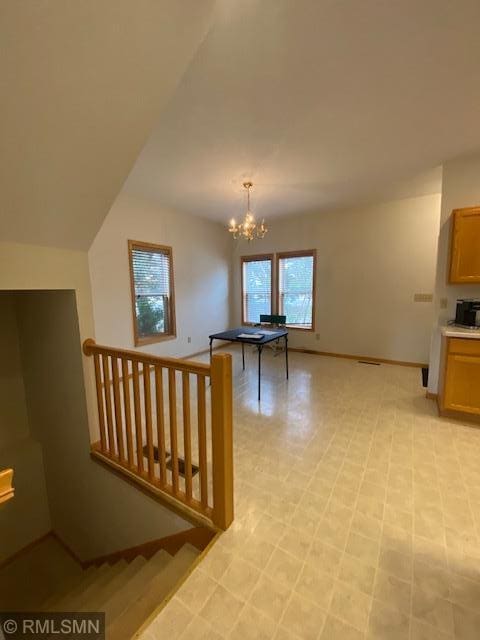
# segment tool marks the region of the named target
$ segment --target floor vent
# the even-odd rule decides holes
[[[157,446],[153,446],[153,452],[154,460],[157,464],[159,461],[159,455],[158,448]],[[148,447],[145,445],[143,448],[143,456],[148,459]],[[170,457],[170,452],[166,452],[166,459],[167,463]]]
[[[179,457],[178,460],[178,466],[179,474],[183,477],[185,477],[185,471],[186,467],[185,462],[183,458]],[[192,471],[192,477],[194,477],[199,471],[199,467],[193,464],[191,465]],[[167,463],[166,466],[170,471],[172,471],[173,465],[171,458]]]
[[[381,363],[369,361],[358,361],[358,363],[363,364],[369,365],[380,366]]]
[[[178,465],[179,475],[185,478],[185,460],[179,456],[178,459]],[[171,471],[173,466],[171,458],[171,453],[168,451],[166,451],[166,468]],[[154,460],[157,464],[159,461],[159,457],[158,446],[153,447]],[[199,473],[199,467],[192,463],[192,477]],[[148,447],[144,445],[143,450],[143,454],[145,458],[148,458]]]

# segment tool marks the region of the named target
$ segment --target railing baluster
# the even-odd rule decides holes
[[[188,372],[182,372],[182,394],[183,416],[184,449],[185,479],[185,488],[187,499],[192,499],[192,466],[191,443],[191,432],[190,409],[190,381]]]
[[[152,424],[151,388],[150,373],[150,365],[144,362],[143,367],[144,391],[145,420],[147,452],[148,468],[148,473],[150,480],[154,480],[154,452],[153,447]]]
[[[206,443],[207,439],[206,426],[206,391],[205,376],[197,374],[197,403],[198,425],[198,438],[199,460],[200,492],[200,500],[203,507],[208,507],[208,488],[207,465],[207,450]]]
[[[141,417],[139,381],[139,371],[138,362],[134,361],[132,364],[132,379],[133,385],[134,407],[135,428],[136,440],[137,468],[140,473],[143,472],[143,441]]]
[[[106,411],[107,420],[108,442],[108,453],[113,456],[115,453],[115,445],[113,431],[112,406],[111,401],[111,384],[109,368],[109,357],[103,354],[102,359],[104,387],[104,391]]]
[[[170,429],[170,444],[172,468],[172,484],[174,493],[178,493],[179,483],[178,449],[177,440],[177,418],[176,413],[177,409],[176,404],[176,373],[175,369],[169,369],[168,373],[169,387],[169,407]]]
[[[122,358],[122,380],[124,404],[125,426],[126,431],[127,453],[127,458],[129,466],[133,466],[134,457],[133,453],[132,430],[131,414],[130,391],[129,375],[128,360]]]
[[[115,418],[116,435],[118,452],[119,458],[122,463],[125,461],[123,435],[123,429],[122,410],[120,396],[120,388],[118,366],[118,359],[113,357],[112,356],[111,361],[113,381],[113,394]]]
[[[98,354],[94,354],[94,366],[96,387],[97,403],[100,435],[101,451],[105,453],[107,451],[105,425],[105,415],[102,388],[102,377],[100,365],[100,358]]]
[[[155,365],[155,387],[157,434],[157,444],[160,469],[160,480],[162,484],[165,484],[167,479],[166,466],[165,434],[164,417],[164,407],[163,380],[162,367]]]

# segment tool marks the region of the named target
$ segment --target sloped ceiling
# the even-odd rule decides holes
[[[253,179],[252,205],[257,216],[273,216],[327,210],[363,200],[439,192],[441,174],[437,168],[445,159],[480,148],[480,37],[480,2],[476,0],[291,0],[243,0],[223,7],[132,171],[125,188],[162,204],[223,222],[245,211],[242,181]]]
[[[362,201],[431,193],[440,189],[441,172],[436,168],[449,158],[480,149],[479,107],[480,103],[480,2],[476,0],[361,0],[218,0],[135,0],[0,0],[0,239],[87,249],[118,193],[123,189],[167,207],[224,222],[245,212],[242,181],[253,179],[252,210],[270,220],[275,216],[329,210]]]
[[[154,125],[209,28],[214,4],[211,0],[0,0],[0,240],[32,243],[82,249],[88,248]]]

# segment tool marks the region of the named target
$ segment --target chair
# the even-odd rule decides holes
[[[260,314],[260,325],[267,324],[273,327],[284,327],[286,324],[286,315],[272,315]]]
[[[260,322],[257,326],[268,326],[273,329],[284,328],[286,325],[286,315],[270,314],[271,315],[264,314],[260,314]],[[274,356],[284,352],[284,347],[280,343],[279,339],[274,342],[267,344],[274,352]]]

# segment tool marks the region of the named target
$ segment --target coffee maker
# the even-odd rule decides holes
[[[463,327],[474,328],[480,328],[480,324],[477,319],[477,314],[480,310],[480,299],[457,299],[456,311],[455,324]]]

